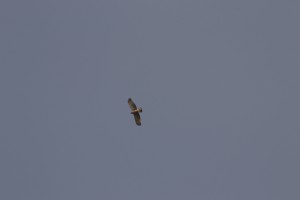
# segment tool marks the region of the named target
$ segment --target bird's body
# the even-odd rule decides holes
[[[142,108],[141,107],[137,108],[137,107],[131,98],[128,99],[128,104],[131,110],[131,114],[135,115],[134,116],[135,121],[138,126],[141,126],[141,118],[139,113],[142,112]]]
[[[133,114],[135,114],[143,111],[141,110],[143,109],[139,108],[134,110],[130,113]]]

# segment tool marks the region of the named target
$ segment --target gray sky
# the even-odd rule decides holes
[[[223,0],[184,1],[174,0],[88,0],[16,1],[2,0],[0,4],[0,90],[1,94],[0,107],[0,199],[11,200],[23,199],[28,200],[117,200],[166,200],[198,199],[215,200],[300,200],[300,56],[299,0],[253,0],[249,1]],[[143,109],[141,127],[136,126],[127,104],[129,96]]]

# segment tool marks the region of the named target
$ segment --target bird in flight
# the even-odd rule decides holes
[[[131,114],[133,114],[135,121],[138,126],[141,126],[141,118],[139,113],[142,112],[142,108],[141,107],[137,108],[137,107],[131,98],[128,99],[128,104],[131,110]]]

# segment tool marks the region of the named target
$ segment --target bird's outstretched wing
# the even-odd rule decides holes
[[[141,126],[141,118],[139,114],[140,113],[135,113],[134,116],[135,121],[138,126]]]
[[[137,107],[131,98],[128,99],[128,104],[131,110],[133,111],[137,109]]]

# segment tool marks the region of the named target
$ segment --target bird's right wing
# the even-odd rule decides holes
[[[134,116],[135,121],[138,126],[141,126],[141,118],[139,114],[140,113],[135,113]]]

